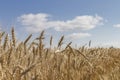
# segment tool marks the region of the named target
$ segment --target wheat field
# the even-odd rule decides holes
[[[53,41],[53,37],[51,35],[49,42],[50,47],[48,48],[44,48],[45,44],[43,42],[45,38],[44,35],[44,31],[42,31],[39,37],[35,38],[36,41],[31,42],[30,40],[32,36],[32,34],[29,35],[24,41],[18,42],[17,41],[15,34],[14,28],[12,28],[11,33],[12,36],[9,36],[7,33],[3,32],[0,33],[0,80],[120,80],[120,49],[118,48],[111,47],[109,48],[90,48],[91,42],[89,42],[89,48],[84,46],[81,47],[77,49],[73,48],[71,45],[72,42],[68,43],[65,48],[62,48],[63,43],[64,39],[64,36],[61,37],[58,43],[56,48],[52,48]]]

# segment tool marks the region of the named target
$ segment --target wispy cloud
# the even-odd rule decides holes
[[[120,28],[120,24],[117,24],[113,25],[113,27],[115,27]]]
[[[69,35],[67,35],[67,38],[72,39],[78,39],[82,38],[89,37],[92,35],[88,33],[73,33]]]
[[[102,23],[103,19],[103,18],[97,15],[95,16],[86,15],[82,16],[77,16],[74,18],[73,19],[64,21],[60,20],[49,20],[51,19],[48,19],[52,17],[48,14],[43,13],[39,13],[37,14],[25,14],[19,17],[18,16],[19,21],[23,24],[21,25],[24,25],[28,31],[34,32],[38,32],[42,30],[52,28],[57,31],[65,31],[78,29],[81,30],[89,30],[94,28]]]
[[[101,43],[102,44],[98,46],[105,47],[112,47],[110,46],[116,47],[120,47],[120,45],[119,41],[109,41],[105,42]]]

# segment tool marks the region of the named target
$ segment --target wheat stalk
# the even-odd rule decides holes
[[[51,35],[50,40],[50,47],[51,49],[53,37]]]
[[[12,41],[14,48],[16,45],[16,41],[14,28],[13,26],[11,31],[12,35]]]
[[[5,50],[7,46],[8,40],[8,35],[7,33],[4,41],[3,49]]]
[[[58,49],[63,43],[64,36],[62,36],[58,43]]]
[[[31,33],[25,41],[24,40],[24,45],[26,45],[28,41],[29,41],[32,36],[32,35]]]

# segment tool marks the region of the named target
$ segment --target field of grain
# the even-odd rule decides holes
[[[0,80],[120,80],[120,49],[111,47],[109,48],[90,48],[91,42],[89,42],[89,47],[87,47],[83,46],[78,49],[72,48],[71,43],[70,41],[63,50],[62,45],[64,40],[64,36],[62,36],[58,42],[57,46],[56,48],[52,48],[53,39],[51,35],[51,37],[49,41],[50,46],[49,48],[45,48],[43,42],[45,37],[44,36],[44,31],[42,31],[39,37],[35,39],[36,41],[31,42],[30,40],[32,36],[33,35],[29,35],[25,40],[21,42],[17,42],[17,40],[15,36],[15,33],[14,28],[12,28],[11,33],[12,36],[8,36],[8,34],[4,32],[1,32],[0,35]]]

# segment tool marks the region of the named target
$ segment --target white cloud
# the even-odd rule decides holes
[[[67,38],[74,39],[78,39],[82,38],[89,37],[92,35],[88,33],[73,33],[69,35],[67,35]]]
[[[22,25],[26,26],[27,30],[34,32],[38,32],[42,30],[52,28],[56,30],[57,31],[65,31],[77,29],[82,30],[89,30],[95,28],[96,26],[101,24],[103,20],[103,18],[99,16],[95,15],[97,16],[83,15],[85,16],[77,16],[74,18],[70,20],[62,21],[63,20],[59,20],[53,21],[55,20],[49,20],[50,15],[42,13],[37,13],[39,14],[25,14],[21,16],[18,18],[19,20],[22,24]]]
[[[120,28],[120,24],[117,24],[115,25],[112,26],[115,27]]]
[[[38,32],[45,29],[49,28],[48,25],[47,21],[48,23],[48,19],[47,19],[49,15],[45,14],[25,14],[19,17],[18,18],[21,23],[22,23],[22,25],[26,26],[28,31],[37,32]]]

